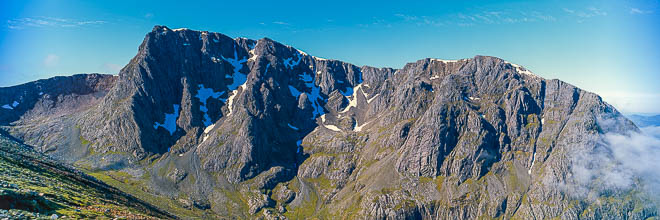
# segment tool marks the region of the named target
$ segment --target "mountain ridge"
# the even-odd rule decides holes
[[[116,187],[147,198],[163,198],[170,202],[155,205],[185,217],[230,216],[234,218],[388,218],[425,218],[470,219],[486,216],[492,218],[538,218],[595,219],[628,215],[638,218],[656,216],[654,208],[641,205],[646,198],[634,190],[597,191],[588,185],[589,192],[608,202],[594,202],[563,189],[583,186],[572,175],[573,152],[599,150],[598,138],[605,133],[639,129],[599,96],[559,80],[548,80],[533,74],[523,67],[495,57],[483,56],[452,61],[428,58],[409,63],[400,69],[368,67],[315,57],[267,38],[256,40],[228,37],[223,34],[155,26],[140,46],[137,54],[121,71],[103,97],[90,102],[90,107],[72,112],[64,117],[48,118],[54,124],[70,128],[53,131],[21,119],[8,123],[9,133],[35,146],[59,146],[48,153],[93,173],[107,177]]]

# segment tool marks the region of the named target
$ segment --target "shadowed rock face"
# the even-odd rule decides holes
[[[8,126],[10,132],[56,157],[96,171],[110,173],[125,172],[147,192],[193,212],[175,212],[181,216],[198,217],[195,213],[243,218],[259,217],[396,218],[473,219],[477,217],[539,219],[559,217],[564,219],[591,218],[644,218],[656,215],[655,207],[643,205],[644,195],[635,190],[615,190],[605,193],[593,192],[591,198],[572,195],[568,189],[575,183],[571,168],[572,153],[595,149],[603,132],[637,130],[634,125],[598,96],[558,80],[546,80],[519,66],[494,57],[482,56],[454,61],[427,59],[408,64],[401,69],[360,67],[340,61],[318,58],[266,38],[257,41],[243,38],[233,39],[222,34],[156,26],[145,38],[138,53],[113,81],[113,86],[102,99],[83,111],[60,118],[54,125],[65,124],[73,129],[53,131],[50,139],[38,132],[47,125],[30,123],[19,115],[6,121],[19,125]],[[55,143],[56,149],[46,149],[43,143]],[[604,126],[602,120],[615,121]]]
[[[74,76],[56,77],[32,82],[16,86],[10,87],[0,88],[0,125],[7,125],[18,120],[27,121],[59,116],[69,114],[83,110],[94,104],[106,94],[114,85],[117,78],[116,76],[100,74],[79,74]]]
[[[0,88],[0,118],[0,125],[10,131],[12,135],[42,152],[46,152],[68,162],[73,162],[84,155],[86,149],[80,146],[79,127],[72,123],[82,114],[100,101],[116,83],[117,76],[101,74],[77,74],[79,75],[54,77],[11,87]]]

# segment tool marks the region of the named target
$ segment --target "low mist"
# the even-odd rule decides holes
[[[570,187],[571,193],[579,196],[596,197],[609,192],[632,189],[637,186],[657,204],[660,200],[660,127],[656,126],[640,128],[640,131],[622,131],[618,129],[608,129],[620,131],[603,133],[595,142],[595,147],[587,150],[575,152],[572,163],[572,173],[578,186]],[[615,123],[599,122],[599,124],[617,124]]]

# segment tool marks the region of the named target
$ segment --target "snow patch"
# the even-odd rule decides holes
[[[446,63],[452,63],[457,62],[462,60],[464,59],[458,60],[450,60],[436,59],[432,58],[434,59],[431,59],[431,61],[434,61]]]
[[[360,74],[359,84],[353,88],[350,88],[350,87],[346,89],[346,92],[342,92],[342,95],[346,96],[349,100],[349,105],[343,110],[339,113],[344,113],[350,110],[351,107],[357,107],[357,93],[355,92],[359,91],[362,93],[364,97],[368,99],[368,94],[364,92],[365,91],[361,88],[362,86],[362,77]]]
[[[345,113],[349,111],[351,107],[357,107],[357,99],[354,94],[353,96],[350,97],[352,98],[348,98],[349,100],[349,104],[345,109],[338,113]]]
[[[295,62],[293,59],[293,57],[284,59],[283,64],[284,62],[285,67],[292,69],[299,64],[302,59],[302,57],[299,53],[295,53],[294,56],[298,58],[297,59]]]
[[[227,116],[231,115],[232,111],[233,102],[235,97],[238,93],[238,87],[240,87],[242,90],[243,92],[246,88],[247,80],[247,76],[242,74],[234,74],[243,77],[239,79],[243,81],[243,83],[239,86],[235,87],[230,87],[231,90],[233,88],[232,94],[228,99],[227,103],[229,114],[228,112]],[[267,73],[268,69],[270,66],[270,64],[268,64],[264,73],[265,74]],[[235,85],[237,80],[235,76],[234,81],[235,82],[231,85],[229,86],[233,86]]]
[[[175,29],[171,29],[176,32],[179,31],[185,31],[190,29],[187,28],[179,28]]]
[[[294,97],[298,97],[302,93],[306,93],[308,99],[312,104],[313,110],[314,108],[312,119],[314,119],[325,114],[319,99],[323,100],[320,94],[320,88],[314,84],[314,78],[306,72],[304,72],[298,76],[302,78],[302,79],[306,88],[311,89],[311,92],[302,92],[298,90],[294,87],[289,85],[289,89],[291,93]]]
[[[541,125],[545,124],[544,123],[544,118],[542,118],[541,121]]]
[[[43,92],[39,92],[38,96],[39,95],[43,95]]]
[[[287,123],[287,126],[292,129],[296,131],[300,130],[298,128],[294,126],[289,123]]]
[[[208,126],[204,129],[204,133],[208,133],[209,132],[214,128],[215,124],[212,124]]]
[[[326,61],[327,61],[327,59],[314,56],[312,56],[315,60]]]
[[[481,99],[477,97],[469,97],[465,96],[462,98],[466,101],[477,101]]]
[[[237,85],[235,86],[242,84],[242,81],[241,83],[237,83],[236,80],[236,76],[243,67],[243,62],[244,64],[247,60],[244,56],[244,58],[239,60],[235,46],[234,47],[234,58],[225,58],[225,57],[221,55],[221,58],[226,61],[230,63],[234,68],[234,83],[231,85]],[[231,89],[229,90],[235,90],[233,89],[229,88]]]
[[[533,167],[534,166],[536,153],[533,154],[532,163],[528,171],[528,174],[531,175],[531,171]]]
[[[199,84],[198,86],[199,88],[195,97],[196,97],[200,100],[201,104],[200,105],[200,109],[204,114],[204,121],[203,119],[204,126],[208,126],[212,124],[211,118],[209,116],[207,112],[208,112],[208,108],[206,106],[207,100],[212,97],[216,99],[220,97],[220,96],[226,92],[222,91],[220,92],[216,92],[211,88],[205,88],[203,84]]]
[[[338,126],[332,125],[325,125],[324,123],[324,127],[330,130],[335,131],[340,131],[342,130],[337,127]]]
[[[227,116],[231,115],[232,111],[233,102],[235,97],[238,93],[238,90],[236,89],[232,91],[232,95],[228,98],[227,104],[229,113],[228,112]],[[245,84],[239,86],[242,88],[246,87],[245,86]]]
[[[256,60],[258,56],[259,55],[255,53],[255,49],[253,49],[257,47],[255,46],[258,45],[259,41],[257,41],[257,43],[251,47],[250,48],[249,52],[250,56],[249,61],[256,61]]]
[[[367,122],[361,125],[358,125],[357,119],[356,121],[356,126],[354,127],[354,131],[357,132],[361,131],[363,127],[367,125],[368,124],[370,123],[368,122]]]
[[[155,122],[154,125],[154,129],[157,129],[158,127],[162,127],[169,131],[171,135],[176,131],[176,121],[178,117],[179,113],[179,105],[175,104],[173,106],[174,110],[174,114],[165,114],[165,120],[163,124],[158,123],[160,122]]]
[[[350,96],[353,98],[348,98],[349,100],[349,104],[345,109],[338,113],[345,113],[349,111],[351,107],[357,107],[357,99],[354,94],[353,96]]]
[[[301,76],[303,81],[306,83],[308,83],[313,82],[314,78],[309,74],[308,75],[305,71],[302,75],[299,76]]]
[[[430,77],[430,80],[438,79],[441,78],[437,75],[433,75],[435,76]]]
[[[369,103],[379,96],[379,94],[374,95],[372,98],[371,98],[367,100],[367,103]]]
[[[296,142],[297,148],[297,153],[300,153],[302,149],[302,142],[303,140],[301,139]]]
[[[288,85],[288,87],[292,96],[297,97],[302,93],[299,91],[294,87],[290,85]]]
[[[528,70],[522,66],[521,66],[517,64],[511,63],[507,61],[503,61],[508,64],[509,64],[515,68],[516,72],[519,72],[517,73],[533,76],[537,76],[534,73]]]
[[[11,110],[18,106],[20,103],[16,101],[14,101],[10,104],[6,104],[1,107],[7,109]]]
[[[239,60],[238,57],[236,48],[234,48],[234,58],[226,58],[222,55],[222,59],[230,63],[234,67],[233,80],[232,84],[228,85],[228,89],[232,91],[232,95],[228,98],[227,103],[229,113],[226,115],[229,116],[232,112],[233,101],[238,92],[238,87],[240,87],[244,90],[246,86],[247,80],[247,75],[238,71],[243,67],[243,63],[248,60],[245,58]],[[268,64],[267,68],[270,66]]]

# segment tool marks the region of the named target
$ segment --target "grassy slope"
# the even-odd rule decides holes
[[[78,218],[122,218],[136,219],[173,218],[175,217],[97,180],[80,172],[66,166],[62,165],[47,157],[34,151],[30,148],[0,134],[0,209],[10,209],[9,213],[18,214],[31,217],[56,215]]]

